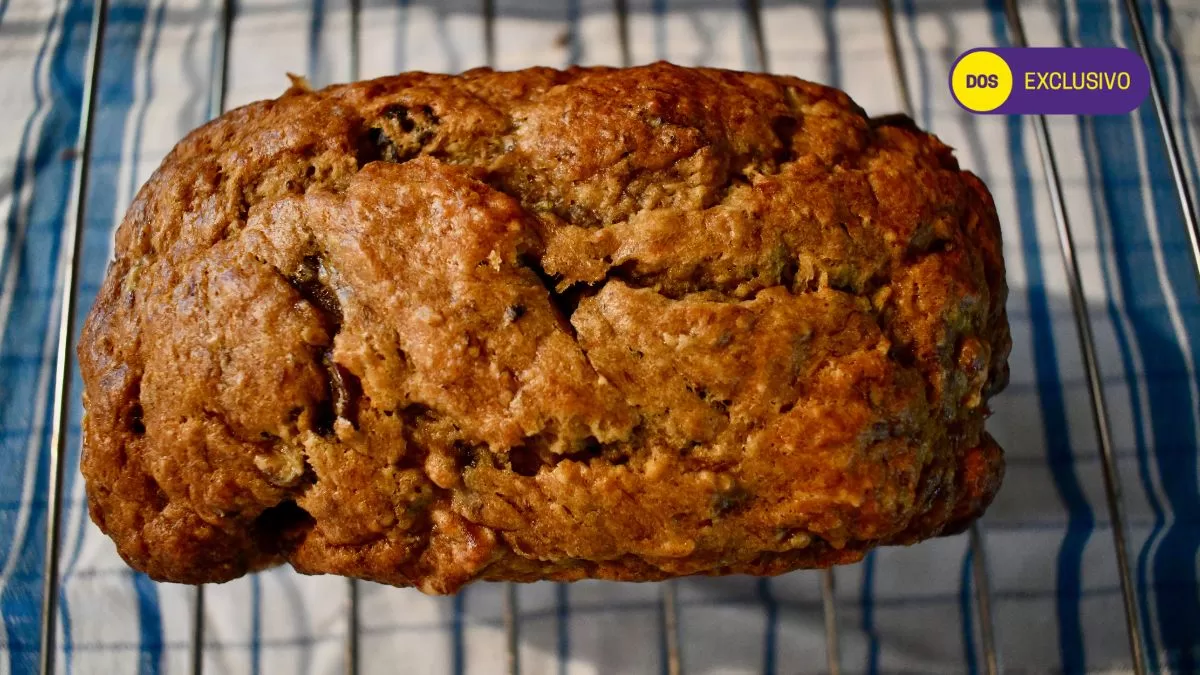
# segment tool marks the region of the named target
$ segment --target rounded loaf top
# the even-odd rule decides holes
[[[284,561],[308,573],[335,573],[445,593],[475,579],[658,579],[687,574],[771,573],[857,560],[874,545],[911,542],[962,528],[987,507],[1003,475],[1002,453],[984,429],[988,398],[1005,386],[1010,345],[1000,233],[991,197],[976,176],[960,170],[949,148],[902,117],[869,118],[842,92],[794,78],[657,64],[636,68],[412,73],[312,91],[298,82],[281,97],[233,110],[186,136],[143,187],[118,230],[115,256],[79,343],[86,407],[83,466],[92,517],[131,565],[158,579],[192,583],[222,581]]]

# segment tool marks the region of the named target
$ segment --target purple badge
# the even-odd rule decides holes
[[[989,48],[973,49],[961,55],[952,67],[949,80],[951,94],[958,104],[970,112],[997,114],[1026,114],[1113,115],[1127,114],[1136,109],[1147,96],[1149,89],[1149,71],[1143,60],[1133,51],[1117,47],[1094,48],[1040,47],[1036,48]]]

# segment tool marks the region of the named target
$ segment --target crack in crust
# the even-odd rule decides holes
[[[233,110],[183,139],[139,194],[117,233],[116,254],[78,347],[85,387],[84,469],[92,516],[130,564],[158,579],[195,583],[221,581],[284,561],[308,573],[337,573],[446,594],[475,579],[658,579],[687,574],[774,573],[855,561],[875,545],[913,542],[961,528],[986,509],[1003,476],[1003,454],[984,429],[988,399],[1005,386],[1010,345],[1000,233],[991,197],[976,177],[960,170],[949,149],[902,117],[869,118],[841,92],[793,78],[658,64],[634,69],[471,71],[457,77],[414,73],[314,91],[296,85],[280,98]]]

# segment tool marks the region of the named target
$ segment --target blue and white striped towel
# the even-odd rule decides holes
[[[1131,669],[1096,440],[1050,205],[1029,120],[967,116],[946,93],[948,66],[966,48],[1007,43],[1003,9],[997,0],[900,0],[897,5],[902,51],[921,123],[943,137],[992,189],[1002,217],[1011,287],[1012,385],[994,405],[993,431],[1009,454],[1008,480],[984,522],[1002,667],[1012,673],[1124,672]],[[1194,672],[1200,659],[1200,470],[1200,391],[1195,362],[1200,354],[1200,290],[1154,111],[1148,103],[1130,117],[1051,120],[1100,354],[1129,519],[1141,613],[1155,671]],[[53,362],[61,284],[60,245],[71,179],[92,0],[0,0],[0,243],[0,614],[0,675],[35,671],[43,563]],[[218,0],[113,0],[106,40],[84,235],[80,317],[101,282],[114,228],[135,191],[175,141],[204,119]],[[970,562],[965,536],[873,553],[864,563],[837,571],[843,662],[847,673],[974,673],[982,668],[971,605]],[[126,568],[87,517],[78,472],[78,379],[66,483],[58,669],[78,673],[187,672],[191,589],[156,584]],[[767,581],[744,578],[688,580],[679,584],[683,659],[688,673],[818,673],[826,669],[818,575],[799,573]],[[339,673],[347,621],[344,583],[277,570],[208,589],[206,663],[213,673]],[[520,587],[521,654],[526,673],[665,673],[657,586],[587,582]],[[456,598],[428,598],[414,591],[363,585],[362,644],[365,673],[494,673],[503,670],[500,588],[477,584]],[[869,0],[763,2],[762,13],[771,69],[843,87],[872,114],[899,110],[876,2]],[[232,42],[231,105],[280,94],[286,71],[307,73],[316,85],[347,78],[349,25],[345,0],[239,0]],[[482,18],[477,0],[383,0],[364,3],[362,73],[364,77],[406,70],[455,71],[483,64]],[[619,62],[613,0],[496,0],[497,67]],[[736,0],[630,0],[632,58],[742,68],[757,66],[750,23]],[[1200,4],[1194,0],[1142,0],[1141,5],[1194,186],[1200,152]],[[1025,24],[1033,44],[1132,45],[1131,31],[1120,0],[1047,0],[1024,3]]]

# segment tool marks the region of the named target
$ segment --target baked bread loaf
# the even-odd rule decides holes
[[[234,110],[185,137],[141,190],[117,232],[116,253],[78,346],[86,410],[83,463],[92,517],[130,565],[161,581],[219,582],[286,561],[304,573],[333,573],[448,594],[473,580],[654,580],[689,574],[769,574],[855,561],[877,544],[904,544],[961,529],[984,511],[1002,480],[1003,453],[984,429],[988,398],[1005,386],[1010,345],[1000,230],[991,196],[975,176],[960,170],[949,148],[902,117],[869,118],[841,91],[789,77],[657,64],[644,67],[401,75],[312,91],[299,81],[280,98]]]

